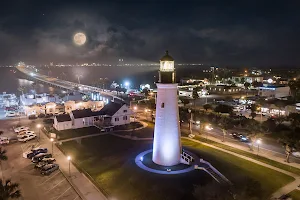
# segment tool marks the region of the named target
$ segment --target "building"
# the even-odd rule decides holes
[[[245,82],[251,83],[256,81],[257,82],[263,82],[263,77],[261,76],[234,76],[233,78],[232,76],[232,81],[236,84],[242,83],[243,84]]]
[[[54,119],[54,125],[53,125],[55,129],[59,131],[61,130],[72,129],[72,122],[69,114],[63,114],[56,116]]]
[[[166,166],[171,166],[179,164],[181,160],[181,152],[182,150],[180,137],[181,137],[179,121],[179,117],[177,95],[177,85],[175,82],[175,77],[174,60],[168,53],[166,50],[166,54],[160,60],[159,80],[157,84],[157,92],[155,122],[154,136],[153,147],[153,154],[152,158],[153,162],[159,165]]]
[[[56,95],[49,95],[45,93],[41,94],[24,94],[20,96],[20,101],[21,105],[28,106],[38,104],[44,104],[50,102],[59,102],[60,100],[60,98]]]
[[[287,86],[266,86],[262,87],[259,87],[259,93],[257,93],[261,96],[271,98],[280,98],[290,96],[290,88]]]
[[[61,115],[55,116],[54,124],[53,127],[58,130],[73,129],[94,126],[100,127],[115,126],[124,125],[130,123],[130,117],[133,113],[126,104],[111,102],[109,104],[105,105],[102,109],[97,111],[95,110],[91,110],[90,108],[86,109],[76,110],[72,110],[70,113]],[[69,114],[69,118],[64,116]]]
[[[94,111],[98,111],[102,109],[104,106],[104,102],[102,101],[77,101],[79,102],[72,101],[68,101],[64,103],[65,107],[65,112],[68,113],[69,113],[74,110],[83,109],[90,109]]]
[[[235,86],[219,85],[207,85],[206,88],[210,94],[233,94],[238,93],[242,91],[242,88]]]

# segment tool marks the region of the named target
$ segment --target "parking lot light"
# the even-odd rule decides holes
[[[52,144],[52,156],[54,156],[53,151],[53,147],[54,139],[52,138],[50,138],[50,140]]]
[[[39,130],[39,141],[40,139],[40,134],[41,124],[37,124],[37,126],[36,126]]]
[[[69,177],[71,177],[70,166],[71,156],[67,156],[67,159],[69,163]]]

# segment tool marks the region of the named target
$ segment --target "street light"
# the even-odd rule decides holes
[[[136,119],[136,116],[137,106],[135,106],[133,107],[134,111],[134,123]]]
[[[39,141],[40,139],[40,132],[41,124],[37,124],[37,126],[36,126],[39,130]]]
[[[259,151],[259,146],[261,143],[261,139],[257,139],[256,142],[256,143],[258,147],[258,153]]]
[[[82,75],[80,75],[76,74],[77,80],[78,78],[78,82],[80,85],[80,77],[82,77]]]
[[[71,176],[70,167],[71,156],[67,156],[67,159],[69,163],[69,178]]]
[[[53,145],[54,139],[52,138],[50,138],[50,140],[52,144],[52,156],[54,156],[53,153]]]
[[[206,125],[205,128],[207,134],[206,135],[206,141],[208,136],[208,131],[211,131],[213,129],[210,124],[208,125]]]

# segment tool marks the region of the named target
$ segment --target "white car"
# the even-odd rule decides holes
[[[196,136],[193,134],[189,134],[188,137],[190,138],[194,138]]]
[[[9,144],[9,139],[6,137],[0,137],[0,142],[1,146],[3,144]]]
[[[36,134],[31,134],[29,135],[24,135],[23,137],[19,138],[18,137],[18,141],[22,142],[26,142],[35,138],[36,136]]]
[[[15,131],[13,132],[18,133],[22,131],[26,131],[29,130],[29,127],[21,126],[22,127],[18,127],[13,130]]]
[[[299,158],[300,156],[300,152],[292,152],[292,155]]]
[[[12,112],[6,112],[6,117],[14,117],[18,115],[16,113],[11,111]]]
[[[21,131],[23,132],[19,132],[17,136],[19,138],[23,137],[25,135],[30,135],[34,134],[34,131]]]

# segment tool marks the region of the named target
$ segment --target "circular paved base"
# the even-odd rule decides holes
[[[145,151],[136,156],[135,161],[135,162],[137,165],[139,167],[144,170],[154,173],[159,174],[167,174],[165,175],[172,174],[180,174],[189,172],[194,170],[194,166],[192,165],[187,165],[181,164],[169,167],[163,166],[158,165],[152,161],[152,149]],[[168,172],[167,169],[171,169],[172,170]],[[194,160],[198,159],[194,157]]]

